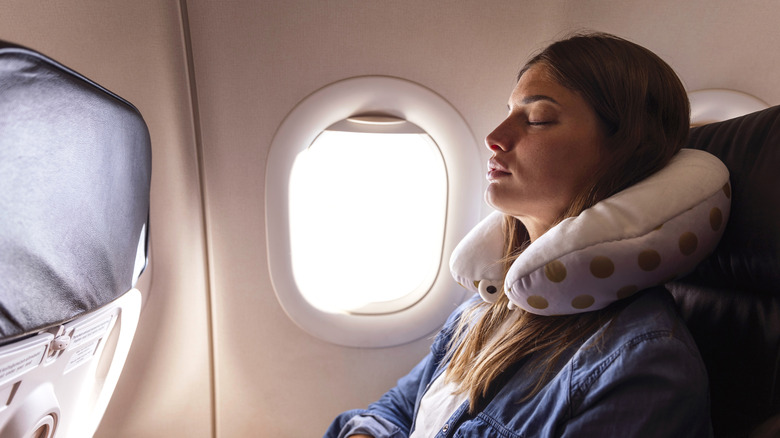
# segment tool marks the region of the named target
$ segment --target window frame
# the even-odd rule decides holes
[[[273,138],[266,163],[265,206],[268,265],[274,292],[283,309],[296,325],[313,336],[332,343],[354,347],[389,347],[417,340],[437,330],[456,306],[462,302],[468,292],[452,279],[447,262],[453,249],[464,235],[478,222],[481,208],[480,157],[474,135],[460,114],[442,97],[428,88],[404,79],[386,76],[360,76],[335,82],[316,91],[300,102],[284,119]],[[442,259],[435,281],[427,293],[414,304],[396,312],[380,314],[330,313],[318,309],[308,302],[299,291],[294,280],[290,255],[289,205],[288,199],[290,176],[295,157],[312,143],[320,133],[335,123],[353,116],[366,113],[385,114],[407,120],[424,130],[439,147],[448,177],[445,226]]]

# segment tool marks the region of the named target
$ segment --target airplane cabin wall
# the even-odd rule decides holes
[[[363,407],[378,397],[427,352],[430,337],[393,348],[363,349],[335,346],[305,333],[289,320],[274,296],[267,265],[264,201],[265,160],[276,128],[299,101],[321,87],[343,78],[373,74],[399,76],[433,89],[459,110],[473,132],[475,146],[487,157],[482,139],[506,114],[505,104],[518,69],[530,53],[572,30],[591,29],[616,33],[654,50],[674,67],[690,90],[723,86],[749,92],[772,104],[780,104],[776,75],[780,68],[776,24],[780,19],[780,9],[774,0],[756,0],[736,6],[731,0],[659,1],[475,0],[471,1],[257,0],[133,0],[5,0],[0,7],[0,37],[44,52],[135,103],[149,125],[153,144],[152,243],[151,274],[144,279],[145,308],[130,358],[97,437],[167,437],[320,436],[334,415],[346,409]],[[479,198],[473,207],[489,212]]]

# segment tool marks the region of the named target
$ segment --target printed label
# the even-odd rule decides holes
[[[0,357],[0,385],[4,384],[15,379],[38,366],[41,362],[44,354],[46,350],[47,344],[41,345],[34,345],[29,348]]]
[[[70,348],[74,348],[93,339],[103,337],[111,325],[113,318],[113,314],[107,318],[100,320],[94,324],[89,324],[82,326],[75,327],[71,340]]]
[[[88,362],[94,355],[100,340],[101,339],[95,339],[94,341],[80,348],[73,351],[67,364],[65,369],[65,373],[69,372],[73,369],[83,364]]]

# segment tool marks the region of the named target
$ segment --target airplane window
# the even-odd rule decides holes
[[[479,221],[483,183],[481,149],[461,115],[440,95],[427,88],[404,79],[382,76],[364,76],[341,80],[313,92],[294,107],[276,130],[267,159],[265,180],[265,218],[268,268],[274,293],[284,312],[304,331],[320,339],[345,346],[377,348],[398,345],[428,336],[438,330],[455,307],[466,298],[467,291],[452,280],[448,264],[450,254],[462,237]]]
[[[428,291],[436,277],[441,261],[446,213],[447,177],[443,160],[437,146],[426,133],[410,123],[399,120],[398,125],[408,125],[406,132],[352,132],[332,127],[321,133],[313,143],[296,157],[290,179],[290,232],[293,275],[303,297],[323,311],[371,314],[393,312],[412,305]],[[362,123],[351,119],[347,123]]]

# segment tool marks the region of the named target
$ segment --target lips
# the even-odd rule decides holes
[[[491,158],[488,162],[488,168],[486,176],[489,181],[493,181],[511,175],[511,172],[507,168],[507,167],[494,158]]]

